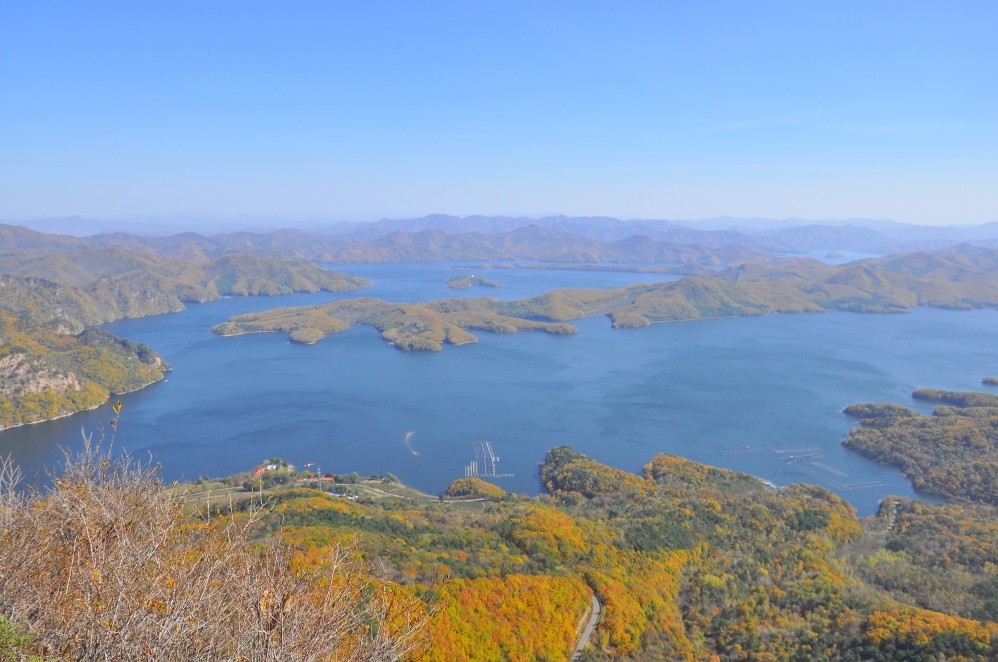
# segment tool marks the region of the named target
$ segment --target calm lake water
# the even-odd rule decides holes
[[[538,492],[537,467],[550,447],[565,443],[611,466],[637,472],[657,452],[675,453],[708,464],[747,472],[778,484],[808,481],[831,488],[868,515],[884,495],[915,496],[906,479],[896,470],[863,459],[839,445],[854,422],[840,412],[852,402],[891,401],[928,411],[909,397],[915,387],[980,391],[982,376],[998,373],[998,312],[920,309],[906,315],[783,315],[653,325],[644,329],[613,330],[604,316],[576,321],[580,333],[565,337],[534,333],[506,335],[479,334],[480,342],[431,353],[405,354],[384,343],[374,329],[354,328],[311,346],[293,345],[277,334],[219,338],[209,328],[239,313],[360,296],[412,301],[461,296],[524,297],[559,287],[615,287],[661,279],[645,274],[503,269],[468,270],[466,264],[347,265],[342,270],[370,277],[376,284],[355,293],[232,299],[191,307],[184,313],[116,322],[105,327],[115,334],[151,345],[175,367],[165,381],[126,396],[116,444],[142,457],[151,454],[168,479],[221,475],[251,469],[265,457],[280,456],[300,466],[313,461],[324,471],[397,474],[406,483],[435,494],[464,473],[464,466],[475,458],[473,443],[488,440],[501,460],[499,470],[516,476],[494,481],[510,491]],[[11,452],[31,473],[58,460],[60,446],[78,446],[81,427],[90,431],[111,417],[109,405],[95,411],[0,433],[0,454]],[[504,284],[502,289],[449,290],[442,281],[461,273],[477,273]],[[786,449],[818,449],[819,458]]]

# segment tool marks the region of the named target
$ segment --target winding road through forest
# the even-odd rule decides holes
[[[577,641],[574,651],[570,659],[573,662],[580,660],[582,655],[583,650],[589,642],[594,631],[602,615],[602,606],[595,594],[592,597],[592,602],[588,621]]]

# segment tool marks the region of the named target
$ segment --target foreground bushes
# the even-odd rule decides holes
[[[172,659],[177,660],[397,660],[419,649],[426,619],[423,607],[392,583],[372,581],[370,569],[357,563],[346,550],[335,549],[307,566],[296,559],[296,550],[279,539],[256,539],[253,533],[262,510],[215,519],[198,507],[197,498],[166,487],[155,472],[125,456],[117,460],[88,442],[77,457],[67,457],[65,467],[45,490],[18,491],[19,471],[8,460],[0,463],[0,614],[20,633],[0,641],[0,659],[33,654],[49,658],[92,660]]]

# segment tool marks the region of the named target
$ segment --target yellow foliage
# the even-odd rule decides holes
[[[991,640],[991,629],[980,622],[921,609],[904,607],[900,607],[889,611],[885,610],[875,611],[867,618],[865,636],[874,645],[881,646],[890,641],[925,647],[930,644],[937,638],[944,635],[961,638],[985,651],[989,647]]]
[[[542,659],[564,659],[574,643],[577,628],[590,603],[590,591],[581,580],[575,577],[559,577],[511,575],[501,578],[455,579],[440,589],[440,609],[432,625],[430,649],[425,659],[431,662],[451,662],[455,660],[468,660],[524,662]]]

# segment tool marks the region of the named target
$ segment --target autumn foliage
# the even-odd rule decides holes
[[[990,613],[996,597],[993,510],[989,505],[897,503],[885,534],[885,513],[862,525],[847,502],[821,488],[804,484],[772,489],[753,477],[662,454],[651,459],[640,476],[608,467],[566,447],[551,450],[539,472],[550,493],[535,498],[505,493],[477,480],[455,483],[470,499],[429,499],[386,494],[382,483],[356,500],[293,485],[254,495],[208,507],[188,492],[166,489],[150,471],[91,451],[70,462],[48,490],[23,493],[10,489],[15,477],[8,464],[0,510],[0,617],[10,620],[12,632],[0,620],[0,660],[8,649],[66,659],[297,659],[554,660],[568,657],[595,596],[603,613],[586,653],[586,660],[792,660],[995,659],[996,624],[957,617]],[[924,609],[926,596],[910,587],[933,572],[973,596],[944,613]],[[878,568],[895,571],[888,586]]]
[[[125,458],[115,459],[87,445],[78,457],[68,458],[64,469],[45,490],[16,491],[17,470],[5,462],[0,483],[0,613],[27,639],[16,651],[60,659],[285,660],[396,660],[418,647],[426,613],[387,584],[372,580],[370,568],[358,564],[347,548],[332,548],[307,568],[295,562],[298,551],[278,537],[258,538],[254,536],[262,511],[218,518],[200,510],[195,499],[163,485],[156,473]]]
[[[580,619],[589,605],[591,592],[580,578],[519,575],[511,575],[502,578],[460,579],[447,583],[440,591],[442,608],[433,621],[431,636],[432,647],[427,656],[427,661],[479,660],[520,662],[563,659],[574,644]]]

